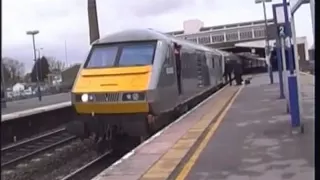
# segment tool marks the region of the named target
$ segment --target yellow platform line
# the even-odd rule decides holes
[[[199,112],[201,117],[200,117],[198,122],[194,126],[190,128],[182,138],[176,142],[174,146],[157,161],[139,180],[160,180],[171,179],[177,175],[185,161],[189,159],[190,155],[192,155],[195,150],[201,141],[209,131],[212,125],[216,122],[218,118],[225,108],[226,108],[233,98],[241,88],[235,87],[230,87],[221,92],[221,94],[216,94],[218,98],[211,104],[207,104],[207,106],[213,105],[211,112],[203,114]]]
[[[235,100],[243,88],[243,85],[238,92],[236,94],[231,100],[227,106],[218,118],[216,122],[217,123],[214,123],[208,133],[202,141],[198,147],[195,151],[194,154],[191,155],[191,157],[186,163],[178,175],[176,179],[177,180],[181,180],[185,179],[191,170],[197,160],[204,149],[208,144],[210,140],[216,131],[223,120],[228,111]]]

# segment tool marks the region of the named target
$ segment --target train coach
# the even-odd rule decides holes
[[[178,115],[188,110],[188,101],[193,98],[213,88],[220,86],[223,82],[223,77],[225,54],[218,50],[183,40],[178,39],[151,29],[144,29],[140,30],[127,30],[115,33],[95,41],[92,46],[88,56],[79,71],[72,90],[72,103],[77,113],[77,119],[67,126],[70,133],[86,138],[93,135],[97,142],[112,139],[115,133],[124,133],[130,136],[145,137],[164,126],[173,115]]]

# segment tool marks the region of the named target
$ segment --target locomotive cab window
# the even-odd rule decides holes
[[[120,57],[119,64],[119,66],[131,66],[148,65],[152,64],[153,60],[154,52],[154,45],[150,44],[143,44],[141,45],[132,45],[123,47]]]
[[[116,46],[105,46],[107,47],[102,46],[100,47],[95,47],[93,48],[90,56],[85,66],[87,68],[100,68],[111,67],[114,65],[116,58],[117,53],[118,51],[118,47]]]
[[[93,46],[92,49],[84,66],[86,68],[98,68],[119,67],[140,66],[147,65],[151,65],[153,62],[156,46],[156,42],[134,42],[128,43],[99,45]]]

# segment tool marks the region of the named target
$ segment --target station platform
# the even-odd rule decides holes
[[[243,86],[227,86],[207,99],[185,115],[152,137],[95,177],[94,180],[152,180],[179,179],[202,180],[208,179],[223,180],[278,180],[287,179],[291,180],[314,179],[314,85],[309,83],[311,77],[301,77],[302,105],[302,122],[305,128],[304,134],[293,134],[290,125],[290,116],[286,112],[286,105],[285,100],[279,98],[279,85],[275,74],[275,83],[270,86],[267,74],[259,74],[254,76],[249,85]]]
[[[6,108],[2,108],[2,110],[1,114],[8,114],[16,112],[21,111],[27,110],[50,105],[55,104],[71,101],[70,93],[61,93],[59,94],[44,96],[42,97],[42,101],[39,101],[37,97],[28,99],[20,100],[9,102],[7,102],[7,106]]]
[[[279,89],[276,84],[272,85],[267,84],[269,81],[267,76],[258,76],[253,79],[252,84],[244,88],[232,105],[216,132],[211,132],[215,135],[210,134],[201,142],[205,145],[198,147],[199,154],[194,153],[189,160],[184,163],[174,179],[188,179],[192,180],[207,179],[213,179],[218,180],[222,179],[233,180],[293,180],[314,179],[314,109],[314,94],[312,84],[309,84],[310,78],[302,77],[302,105],[304,111],[302,117],[306,132],[303,134],[292,134],[290,126],[290,116],[286,114],[285,102],[278,99],[279,95]]]
[[[38,98],[33,98],[8,102],[7,103],[7,107],[5,108],[1,108],[2,121],[4,120],[11,119],[8,117],[15,117],[17,113],[18,114],[27,114],[30,112],[34,113],[43,112],[43,109],[47,109],[45,108],[51,109],[52,107],[56,108],[55,106],[67,104],[69,103],[70,105],[71,98],[70,93],[62,93],[58,94],[45,96],[42,97],[42,101],[38,101]]]

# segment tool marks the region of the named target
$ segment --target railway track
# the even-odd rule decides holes
[[[60,179],[63,180],[75,180],[91,178],[88,176],[93,176],[105,168],[105,166],[106,162],[103,160],[108,160],[110,161],[112,150],[108,150],[110,151],[107,151],[93,160],[89,162],[83,166],[79,168],[67,175]]]
[[[59,166],[49,173],[43,173],[43,176],[37,176],[34,180],[50,179],[61,180],[87,180],[92,178],[121,158],[139,144],[139,138],[133,139],[135,138],[126,138],[124,137],[117,140],[122,141],[126,141],[125,146],[119,145],[114,149],[107,149],[102,153],[98,153],[91,148],[83,148],[83,150],[72,154],[79,154],[72,157],[68,156],[68,161]]]
[[[45,151],[56,147],[67,143],[77,138],[76,137],[69,135],[64,128],[62,128],[55,131],[38,136],[21,142],[10,145],[1,149],[1,168],[2,168],[14,165],[22,161],[32,157]]]

